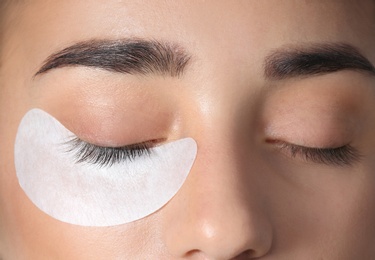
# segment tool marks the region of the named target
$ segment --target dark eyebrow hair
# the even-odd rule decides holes
[[[311,46],[301,47],[282,48],[274,51],[266,57],[264,69],[265,78],[273,80],[279,80],[297,77],[308,76],[315,76],[345,70],[353,70],[366,72],[375,76],[375,69],[372,63],[360,53],[358,49],[351,45],[343,43],[322,43],[318,44],[312,44]]]
[[[49,56],[42,66],[35,75],[36,76],[56,68],[78,66],[94,67],[114,72],[130,74],[139,74],[143,75],[156,74],[165,76],[178,77],[182,74],[191,57],[185,51],[180,45],[152,40],[145,40],[135,39],[133,40],[93,40],[81,42],[75,44]]]

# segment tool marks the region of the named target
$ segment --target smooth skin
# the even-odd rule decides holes
[[[10,6],[6,13],[2,34],[0,80],[0,259],[207,259],[332,260],[375,259],[375,76],[363,72],[348,70],[328,74],[279,80],[269,80],[264,78],[264,60],[272,50],[294,46],[303,47],[318,43],[346,43],[354,46],[375,65],[375,2],[370,0],[351,1],[347,0],[288,0],[184,1],[32,0]],[[32,108],[41,108],[54,116],[79,136],[99,145],[123,145],[155,139],[170,141],[192,136],[198,143],[198,155],[186,182],[174,198],[156,213],[132,223],[106,228],[80,227],[60,222],[43,213],[32,204],[18,184],[14,164],[14,143],[20,119]],[[191,55],[191,61],[181,77],[175,78],[160,76],[133,76],[80,66],[56,69],[39,76],[33,77],[48,56],[77,42],[94,39],[128,39],[132,37],[177,43]],[[349,143],[361,153],[359,161],[345,167],[309,161],[301,155],[294,156],[277,142],[313,147],[341,146]]]

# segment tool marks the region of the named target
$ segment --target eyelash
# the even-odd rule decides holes
[[[319,164],[323,164],[331,166],[351,166],[355,163],[359,161],[361,156],[358,150],[350,145],[345,145],[340,147],[334,148],[318,148],[306,147],[292,144],[283,142],[279,142],[278,145],[282,150],[286,150],[292,158],[300,157],[304,160]]]
[[[112,165],[120,163],[126,161],[133,161],[138,158],[146,156],[149,156],[153,153],[151,148],[155,145],[155,141],[151,141],[134,144],[121,147],[104,147],[91,144],[84,141],[78,138],[74,138],[66,143],[70,146],[67,152],[73,152],[77,163],[87,163],[97,165],[101,167],[111,167]]]
[[[152,152],[151,148],[154,146],[156,141],[151,141],[119,147],[104,147],[95,145],[85,142],[78,138],[74,138],[67,142],[70,147],[67,152],[73,152],[76,159],[76,163],[88,163],[101,166],[99,167],[109,167],[124,161],[133,161],[139,157],[150,156]],[[282,142],[273,141],[270,143],[276,143],[282,150],[286,150],[292,158],[300,157],[307,161],[310,161],[314,163],[336,166],[350,166],[359,161],[360,157],[358,150],[350,145],[346,145],[335,148],[316,148],[308,147]]]

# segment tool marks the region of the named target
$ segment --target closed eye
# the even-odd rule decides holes
[[[112,165],[120,163],[126,161],[132,161],[138,158],[150,156],[152,152],[151,148],[155,146],[156,141],[150,141],[118,147],[107,147],[99,146],[86,142],[82,140],[76,137],[66,143],[68,146],[67,152],[72,152],[74,155],[76,163],[87,163],[97,165],[101,167],[111,167]]]
[[[284,142],[277,141],[273,141],[280,149],[288,155],[293,158],[302,158],[303,160],[319,164],[323,164],[331,166],[351,166],[360,160],[361,156],[358,150],[349,144],[340,147],[328,148],[323,148],[307,147]]]

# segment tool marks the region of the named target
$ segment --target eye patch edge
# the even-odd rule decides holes
[[[150,157],[140,158],[132,162],[125,162],[103,169],[87,164],[76,164],[70,154],[64,152],[60,145],[72,136],[71,132],[49,114],[39,109],[32,109],[25,115],[20,124],[15,143],[15,159],[16,173],[21,187],[32,202],[42,211],[52,217],[63,222],[83,226],[111,226],[125,224],[146,217],[163,207],[180,189],[188,175],[195,160],[197,152],[197,145],[193,138],[186,138],[153,148],[155,152]]]

